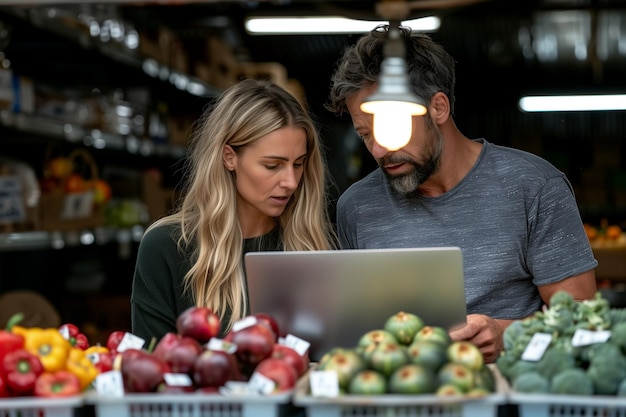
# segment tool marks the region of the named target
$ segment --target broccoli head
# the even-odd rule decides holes
[[[614,322],[614,323],[611,329],[611,336],[609,341],[620,348],[622,352],[626,352],[626,321],[622,322]]]
[[[576,361],[574,356],[572,353],[565,350],[551,347],[546,351],[542,357],[537,363],[537,368],[538,372],[548,379],[552,379],[557,374],[567,369],[576,368]]]
[[[516,391],[522,393],[549,393],[550,391],[549,380],[539,373],[534,371],[521,374],[515,378],[512,384],[512,388]]]
[[[549,301],[549,309],[556,308],[565,308],[573,311],[575,306],[576,302],[573,297],[568,291],[561,290],[554,293],[551,297]]]
[[[616,395],[623,380],[626,379],[626,360],[621,356],[616,357],[604,356],[593,357],[589,366],[586,372],[590,378],[593,384],[595,394],[602,395]]]
[[[566,369],[554,375],[550,382],[550,392],[557,394],[584,395],[593,395],[594,391],[594,385],[589,375],[585,371],[580,368],[569,368],[571,369]]]

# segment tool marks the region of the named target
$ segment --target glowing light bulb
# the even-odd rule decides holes
[[[374,138],[379,145],[391,151],[397,150],[405,146],[410,140],[412,133],[412,116],[417,115],[424,115],[426,112],[426,107],[417,103],[405,101],[392,101],[383,100],[379,101],[368,101],[361,104],[361,110],[367,113],[373,114],[373,130]]]

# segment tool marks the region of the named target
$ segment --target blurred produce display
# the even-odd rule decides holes
[[[606,218],[601,220],[599,225],[593,225],[589,223],[584,223],[585,230],[592,247],[626,247],[626,233],[623,231],[621,226],[617,224],[611,224]]]
[[[523,393],[552,394],[626,396],[626,309],[610,307],[608,301],[598,293],[594,299],[576,302],[569,293],[561,291],[554,294],[550,301],[550,307],[525,320],[514,321],[505,331],[503,337],[504,351],[497,361],[497,366],[502,375],[509,381],[514,391]]]

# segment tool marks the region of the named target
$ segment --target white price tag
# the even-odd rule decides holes
[[[301,355],[304,355],[308,350],[310,346],[309,342],[303,339],[297,337],[291,334],[288,334],[282,343],[293,349]]]
[[[251,390],[259,393],[264,395],[271,394],[274,390],[276,385],[274,381],[261,374],[255,371],[250,378],[248,384]]]
[[[93,207],[93,191],[88,191],[86,192],[74,193],[66,194],[64,197],[64,202],[62,211],[60,215],[61,219],[72,219],[87,218],[92,215]]]
[[[601,331],[594,331],[582,329],[577,329],[572,338],[572,346],[583,346],[600,343],[604,343],[608,341],[611,335],[611,332],[607,330]]]
[[[536,361],[540,360],[546,350],[552,341],[552,335],[545,333],[535,333],[526,347],[522,354],[521,359],[527,361]]]
[[[182,387],[192,386],[193,382],[188,374],[180,373],[164,373],[164,379],[167,385],[171,386]]]
[[[317,397],[337,397],[339,394],[338,374],[334,371],[313,371],[309,373],[311,395]]]
[[[241,381],[227,381],[224,385],[218,388],[218,392],[223,395],[260,395],[260,393],[256,391],[252,391],[248,383]]]
[[[96,391],[99,395],[111,397],[120,397],[124,396],[124,389],[122,376],[121,371],[113,370],[99,374],[96,378],[94,382],[94,386]]]
[[[116,349],[118,352],[122,352],[128,349],[142,349],[145,343],[145,340],[131,333],[126,332],[123,337]]]
[[[24,205],[24,198],[23,196],[21,182],[17,176],[0,176],[0,223],[5,223],[20,222],[24,220],[26,216]]]
[[[67,325],[62,325],[59,329],[60,334],[67,340],[70,340],[70,336],[69,329]]]
[[[257,323],[257,318],[253,316],[248,316],[234,323],[232,327],[232,331],[238,331],[251,326]]]
[[[205,346],[207,349],[217,351],[223,351],[228,353],[233,354],[237,351],[237,345],[219,338],[214,337],[209,340]]]

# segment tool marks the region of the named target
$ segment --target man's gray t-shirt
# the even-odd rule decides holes
[[[356,249],[457,246],[462,249],[465,275],[465,289],[468,313],[481,313],[494,318],[517,319],[532,315],[543,304],[536,287],[556,282],[595,268],[597,264],[585,233],[571,185],[565,175],[547,161],[527,152],[492,144],[479,138],[483,145],[478,161],[465,178],[451,190],[440,196],[404,195],[393,191],[380,167],[348,188],[339,199],[337,207],[337,225],[342,249]]]

